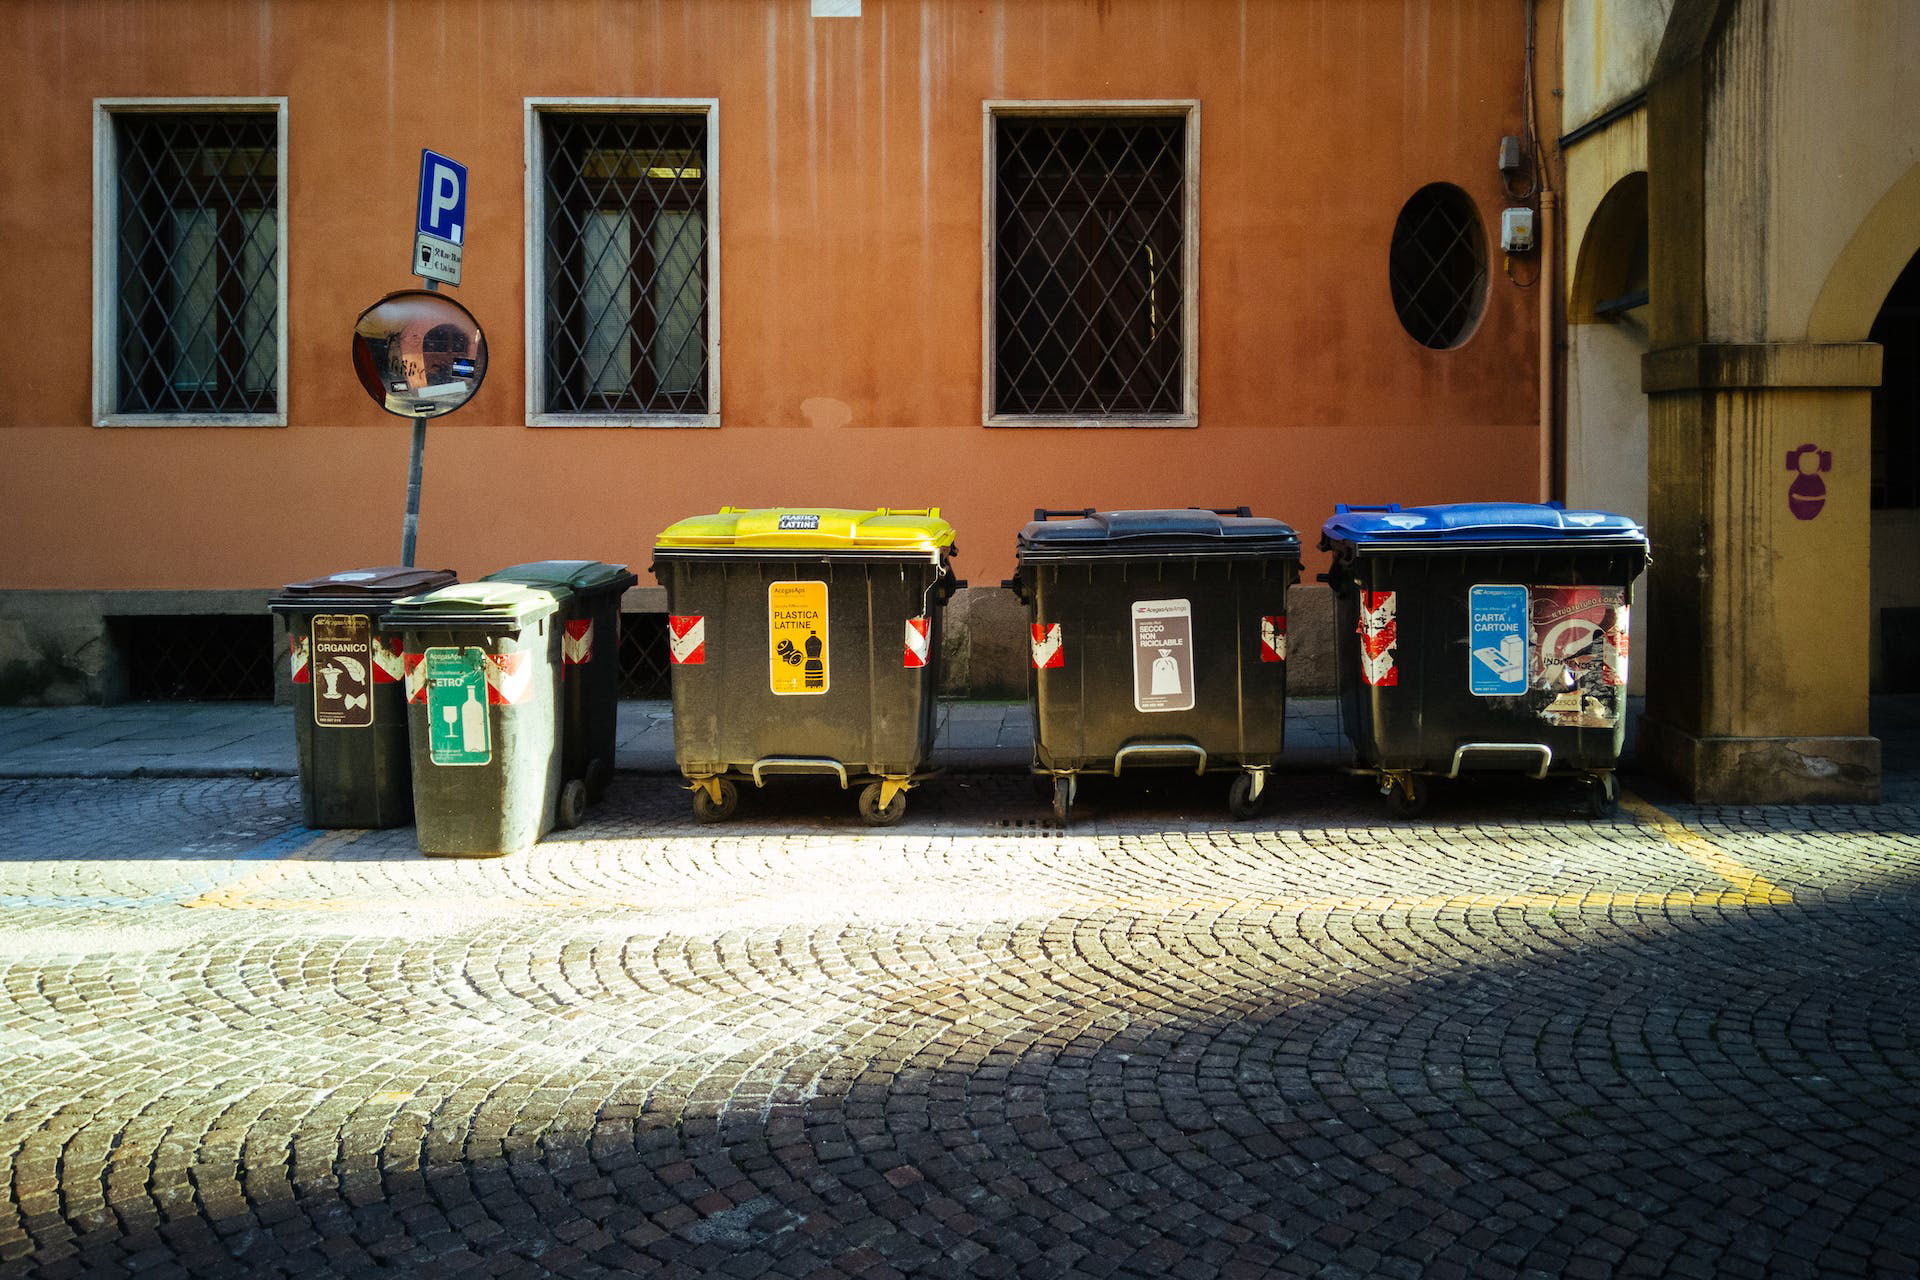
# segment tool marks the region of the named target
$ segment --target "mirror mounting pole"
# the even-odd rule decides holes
[[[407,568],[414,568],[422,480],[426,422],[425,418],[414,418],[402,546],[401,565]],[[439,292],[439,281],[428,278],[425,282],[426,291]]]

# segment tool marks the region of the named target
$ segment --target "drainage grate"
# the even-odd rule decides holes
[[[127,697],[133,701],[272,701],[274,694],[273,620],[266,615],[166,615],[107,618],[109,632],[127,680]]]
[[[666,615],[654,613],[627,613],[621,615],[620,670],[620,697],[632,699],[664,699],[670,697],[669,652],[667,638]]]

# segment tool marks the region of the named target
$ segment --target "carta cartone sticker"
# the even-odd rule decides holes
[[[1528,589],[1520,585],[1473,585],[1468,592],[1468,681],[1471,694],[1482,696],[1517,696],[1525,693],[1527,678],[1527,643]]]

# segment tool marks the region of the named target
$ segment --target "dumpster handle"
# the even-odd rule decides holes
[[[763,773],[770,770],[776,772],[830,772],[836,774],[844,791],[848,785],[847,767],[840,761],[830,758],[786,756],[769,756],[756,761],[751,768],[751,777],[756,787],[764,787]]]
[[[1191,754],[1198,757],[1196,774],[1205,774],[1207,760],[1207,751],[1194,743],[1156,742],[1126,744],[1115,753],[1112,767],[1113,775],[1119,777],[1124,762],[1130,754],[1149,755]]]
[[[1346,514],[1354,512],[1372,512],[1397,513],[1403,509],[1399,503],[1377,504],[1358,504],[1336,503],[1336,514]]]
[[[1552,760],[1552,749],[1545,744],[1531,743],[1467,743],[1457,748],[1453,756],[1452,764],[1447,776],[1451,778],[1458,778],[1465,757],[1470,754],[1538,754],[1540,758],[1538,768],[1531,774],[1534,779],[1544,779]]]
[[[1250,506],[1242,505],[1237,507],[1226,508],[1222,507],[1189,507],[1190,510],[1208,511],[1213,514],[1243,518],[1251,518],[1252,514]]]
[[[1044,521],[1053,517],[1076,518],[1085,518],[1092,517],[1095,513],[1095,509],[1090,507],[1079,509],[1057,509],[1035,508],[1033,519],[1037,521]]]

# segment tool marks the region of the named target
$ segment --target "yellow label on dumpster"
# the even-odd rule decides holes
[[[771,583],[768,590],[771,691],[777,695],[824,694],[829,686],[827,583],[816,581]]]

